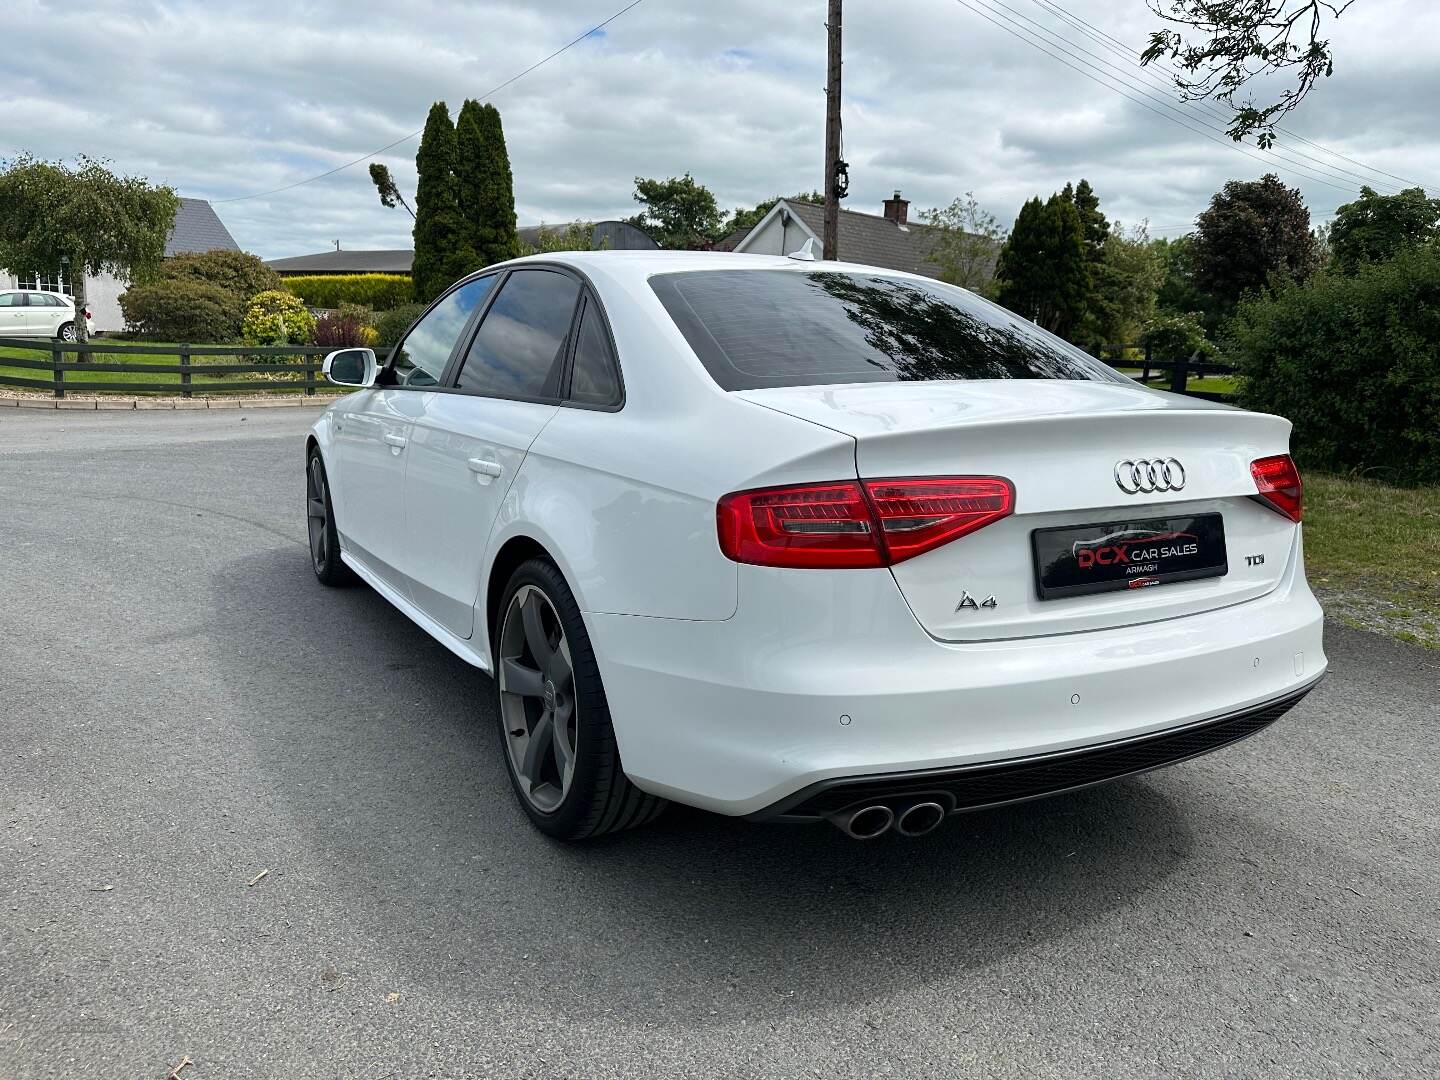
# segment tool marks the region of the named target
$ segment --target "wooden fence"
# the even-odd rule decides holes
[[[79,345],[52,340],[0,337],[0,347],[49,355],[44,359],[0,356],[0,368],[16,368],[48,373],[47,378],[0,374],[0,385],[51,391],[56,398],[64,398],[67,392],[172,393],[189,399],[195,393],[290,391],[302,390],[308,396],[327,384],[320,375],[323,356],[333,348],[298,346],[242,346],[119,344],[97,341]],[[82,375],[94,372],[120,372],[133,374],[178,375],[178,382],[85,381]],[[177,363],[126,362],[126,358],[137,355],[176,357]],[[240,374],[269,374],[271,379],[225,380],[214,377]],[[193,362],[196,357],[236,357],[235,362]],[[194,382],[196,375],[205,381]],[[82,379],[69,378],[78,373]]]
[[[1155,358],[1151,345],[1108,344],[1093,346],[1089,351],[1097,358],[1115,367],[1141,368],[1140,382],[1148,384],[1152,377],[1168,373],[1168,384],[1165,388],[1171,392],[1219,402],[1229,402],[1234,395],[1190,389],[1189,378],[1210,375],[1234,375],[1238,370],[1232,366],[1207,360],[1199,351],[1178,359],[1160,360]],[[1126,354],[1131,350],[1143,351],[1143,358],[1138,360],[1129,359]]]

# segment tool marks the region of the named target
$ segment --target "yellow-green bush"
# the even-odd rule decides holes
[[[315,275],[288,277],[282,280],[286,289],[303,300],[310,307],[336,309],[348,304],[363,305],[379,312],[412,302],[413,286],[409,275],[391,274],[349,274],[344,275]]]
[[[310,343],[314,332],[315,319],[297,297],[286,291],[272,290],[256,294],[251,300],[242,323],[242,336],[246,344],[261,346]]]

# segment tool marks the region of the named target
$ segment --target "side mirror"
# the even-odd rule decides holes
[[[331,352],[324,358],[322,370],[325,377],[333,384],[350,387],[368,387],[374,385],[378,372],[377,356],[371,348],[351,348]]]

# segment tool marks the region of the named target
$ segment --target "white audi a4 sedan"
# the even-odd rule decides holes
[[[530,256],[468,276],[431,304],[381,366],[369,350],[341,350],[325,359],[331,381],[358,388],[326,409],[306,440],[309,531],[314,572],[326,585],[361,579],[461,659],[495,676],[500,747],[522,809],[545,834],[576,840],[648,822],[671,800],[754,821],[831,821],[856,838],[927,833],[951,814],[1068,791],[1191,758],[1265,729],[1324,675],[1321,613],[1302,570],[1302,482],[1288,454],[1287,420],[1151,390],[974,294],[918,276],[839,262],[721,253],[597,252]]]

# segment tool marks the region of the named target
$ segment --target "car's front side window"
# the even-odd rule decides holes
[[[579,281],[565,274],[543,269],[516,269],[508,278],[484,318],[456,379],[458,388],[495,397],[541,399],[558,397],[569,329],[580,290]]]
[[[398,345],[391,362],[394,382],[402,386],[421,387],[435,386],[439,381],[455,346],[471,317],[495,283],[496,275],[490,275],[465,282],[453,290],[427,312]]]
[[[14,293],[0,293],[0,308],[13,307],[17,307],[21,306],[22,298],[22,294]]]

